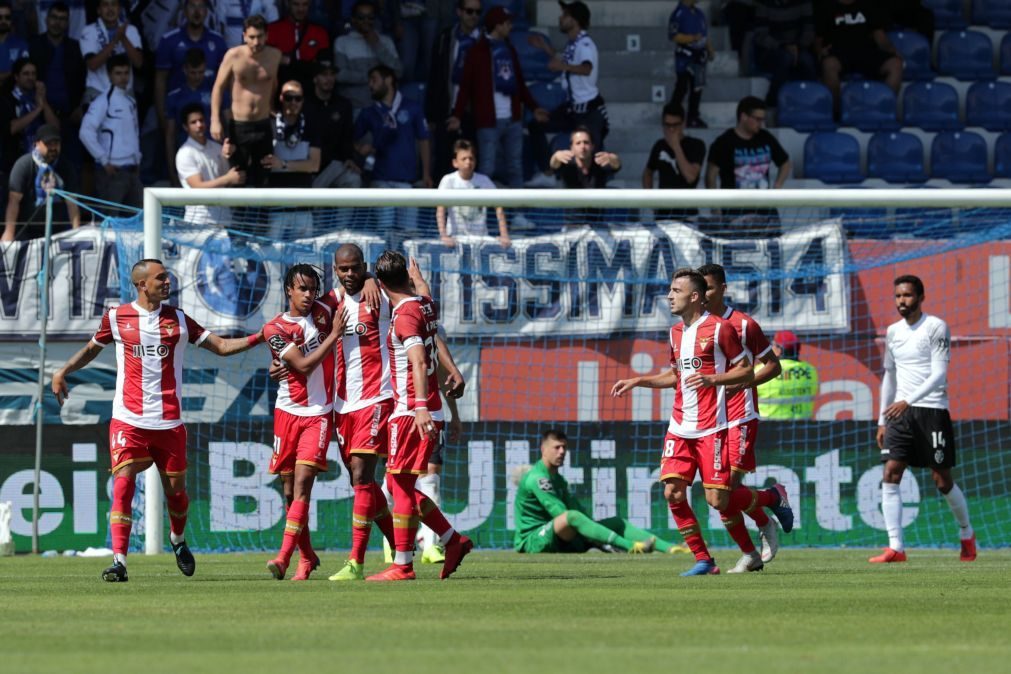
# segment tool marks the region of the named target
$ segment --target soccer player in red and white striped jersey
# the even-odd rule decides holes
[[[470,539],[456,532],[431,500],[415,488],[418,477],[425,473],[443,422],[438,383],[438,348],[436,344],[438,313],[433,301],[428,296],[418,296],[404,256],[394,251],[386,251],[378,259],[375,269],[393,307],[388,342],[391,381],[394,395],[394,408],[389,427],[389,458],[387,468],[387,482],[394,499],[394,526],[395,552],[394,563],[384,571],[366,579],[374,581],[414,580],[413,559],[415,536],[419,519],[435,532],[446,549],[446,557],[440,578],[449,578],[474,546]]]
[[[682,322],[670,330],[671,370],[654,375],[618,381],[611,390],[618,398],[635,387],[658,388],[675,387],[674,403],[662,454],[660,480],[665,483],[665,496],[680,531],[696,558],[696,566],[681,575],[707,575],[720,573],[704,542],[699,524],[688,502],[688,494],[696,473],[700,472],[708,504],[720,512],[730,535],[743,548],[752,544],[740,513],[755,500],[761,505],[778,505],[782,498],[776,488],[757,492],[744,488],[732,489],[728,449],[726,443],[728,420],[724,387],[752,382],[753,369],[736,332],[726,321],[705,311],[703,304],[706,290],[705,279],[694,269],[680,269],[674,275],[668,296],[672,314],[681,317]]]
[[[300,551],[300,561],[293,580],[308,580],[310,573],[319,566],[319,558],[312,549],[307,522],[311,491],[317,472],[327,470],[327,452],[332,432],[334,373],[334,348],[344,331],[346,316],[341,306],[334,308],[318,300],[322,283],[317,270],[308,264],[295,264],[286,273],[284,285],[289,301],[288,312],[280,314],[264,325],[263,336],[275,357],[287,365],[288,371],[281,380],[275,407],[273,454],[269,471],[281,475],[288,507],[282,546],[277,557],[266,564],[276,579],[283,580],[296,544]]]
[[[241,353],[262,341],[262,334],[226,340],[206,330],[180,309],[166,304],[170,291],[170,274],[160,260],[142,259],[133,266],[130,277],[137,290],[137,300],[107,310],[96,333],[89,343],[68,360],[53,376],[52,389],[60,405],[70,395],[66,377],[90,363],[106,345],[116,343],[117,381],[109,432],[111,471],[114,476],[110,523],[114,562],[102,575],[109,582],[127,582],[126,559],[132,522],[132,506],[136,476],[154,464],[161,474],[170,520],[170,539],[180,570],[189,577],[195,572],[195,561],[186,543],[184,534],[189,502],[185,487],[186,457],[186,433],[181,414],[181,388],[183,377],[183,347],[187,342],[224,356]]]
[[[755,472],[757,465],[756,446],[759,418],[757,386],[775,378],[782,370],[780,363],[761,327],[752,317],[737,309],[727,306],[724,299],[727,288],[724,268],[717,264],[706,264],[699,268],[707,284],[705,304],[708,311],[721,317],[733,326],[741,341],[747,356],[752,363],[761,362],[762,366],[755,370],[754,380],[749,385],[739,385],[727,388],[728,426],[728,442],[730,457],[732,487],[739,487],[745,474]],[[776,525],[756,503],[744,511],[758,526],[762,545],[761,562],[765,564],[774,558],[778,549],[778,536]],[[757,559],[746,554],[733,569],[757,566]]]

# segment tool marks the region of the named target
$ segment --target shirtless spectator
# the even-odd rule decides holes
[[[280,50],[266,45],[266,22],[262,16],[254,15],[244,21],[243,45],[229,49],[224,58],[212,91],[211,104],[211,137],[220,142],[227,137],[236,149],[229,159],[230,165],[246,172],[247,178],[246,185],[250,187],[265,187],[269,181],[269,168],[265,167],[263,160],[273,153],[274,126],[270,114],[271,103],[277,86],[277,74],[281,56]],[[228,133],[224,133],[221,111],[224,92],[231,83],[232,117]]]

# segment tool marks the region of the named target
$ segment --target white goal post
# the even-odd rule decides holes
[[[832,189],[740,190],[652,190],[630,189],[574,190],[530,190],[342,189],[210,189],[148,188],[144,190],[144,256],[159,259],[162,254],[163,207],[194,205],[235,207],[403,207],[426,208],[461,206],[556,208],[668,209],[691,208],[1011,208],[1011,189]],[[145,552],[150,555],[162,553],[164,536],[163,490],[157,471],[147,471],[145,480]]]

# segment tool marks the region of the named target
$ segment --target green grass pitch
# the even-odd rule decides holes
[[[691,564],[688,555],[632,557],[614,554],[524,556],[506,552],[474,552],[450,581],[438,581],[438,567],[418,564],[419,580],[410,584],[332,583],[325,580],[344,560],[336,552],[323,555],[324,565],[308,583],[274,582],[263,566],[270,554],[198,555],[197,575],[187,579],[178,574],[171,556],[131,556],[129,584],[105,584],[99,576],[109,559],[0,558],[0,672],[222,673],[381,672],[619,672],[903,672],[1011,672],[1011,583],[1011,550],[983,551],[975,564],[960,563],[953,550],[912,550],[907,565],[870,566],[867,550],[786,550],[762,573],[684,579],[676,575]],[[729,568],[738,555],[723,549],[716,558]],[[371,550],[367,571],[380,570],[380,556]]]

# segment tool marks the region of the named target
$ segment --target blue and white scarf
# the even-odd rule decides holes
[[[47,163],[40,152],[36,149],[32,149],[32,157],[37,169],[34,183],[35,193],[35,197],[34,202],[36,207],[44,205],[46,200],[47,194],[54,189],[62,189],[64,184],[62,178],[55,172],[54,168]]]
[[[32,112],[38,107],[36,101],[34,91],[28,92],[22,90],[16,85],[11,92],[15,100],[15,109],[14,118],[17,119]],[[43,122],[43,118],[40,114],[32,123],[23,130],[22,134],[22,143],[21,152],[30,152],[34,146],[35,134]]]

